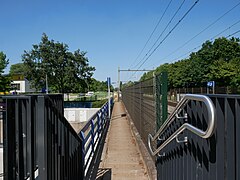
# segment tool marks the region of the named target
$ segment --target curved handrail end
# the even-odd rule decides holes
[[[152,156],[154,156],[158,153],[168,144],[179,134],[186,129],[190,130],[193,133],[197,135],[202,138],[208,138],[212,135],[215,128],[216,115],[216,111],[214,105],[212,101],[209,97],[202,95],[200,95],[186,94],[182,100],[179,103],[172,114],[170,116],[164,123],[153,137],[150,133],[148,136],[148,144],[149,150]],[[204,131],[188,123],[185,123],[181,126],[167,139],[162,143],[160,147],[153,151],[151,146],[151,142],[155,141],[157,137],[161,134],[168,125],[168,124],[172,122],[175,116],[182,106],[188,102],[190,100],[202,101],[205,105],[206,105],[209,118],[208,125],[207,129]]]

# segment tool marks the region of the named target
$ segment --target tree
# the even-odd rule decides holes
[[[44,87],[46,83],[46,79],[48,79],[49,90],[50,89],[54,92],[59,92],[63,93],[68,92],[79,92],[87,88],[87,83],[90,79],[93,74],[95,68],[88,65],[88,59],[85,55],[87,53],[77,50],[73,53],[69,51],[68,47],[65,43],[56,42],[53,40],[49,40],[46,34],[43,34],[42,36],[41,43],[33,45],[32,50],[28,51],[24,51],[22,58],[24,64],[26,68],[26,76],[34,86],[37,89]]]
[[[219,83],[218,84],[218,85],[223,86],[227,86],[240,87],[240,58],[235,58],[229,61],[226,61],[222,59],[220,59],[216,61],[211,65],[210,66],[210,73],[208,74],[209,78]]]
[[[230,62],[234,68],[234,73],[235,73],[233,77],[231,79],[231,83],[230,81],[231,86],[235,87],[239,87],[240,89],[240,57],[236,58],[235,58],[230,61]]]
[[[10,73],[10,75],[19,74],[25,74],[26,68],[24,64],[22,63],[18,63],[16,64],[12,64],[10,67],[9,75]]]
[[[2,52],[0,52],[0,75],[3,75],[1,74],[5,71],[4,70],[7,66],[9,62],[9,61],[6,57],[6,55]]]
[[[105,81],[99,81],[93,78],[92,78],[89,85],[89,91],[95,91],[93,92],[100,91],[106,91],[104,92],[108,91],[108,89],[107,82]],[[112,85],[111,84],[110,90],[113,91],[114,89]]]
[[[120,89],[122,90],[127,87],[134,85],[135,83],[131,81],[127,81],[129,82],[122,84]]]
[[[4,92],[4,93],[9,91],[10,89],[10,77],[6,75],[5,76],[1,74],[5,71],[4,70],[7,66],[9,62],[9,61],[6,56],[3,52],[0,52],[0,92]]]
[[[189,59],[184,59],[174,63],[170,64],[164,64],[159,66],[155,71],[156,74],[163,71],[163,70],[168,72],[169,84],[170,88],[178,87],[182,87],[190,85],[193,86],[199,86],[209,81],[214,80],[217,85],[224,86],[229,86],[240,87],[240,46],[240,42],[239,38],[233,38],[229,39],[225,38],[219,38],[212,41],[207,41],[203,43],[201,48],[199,51],[191,53]],[[141,79],[145,79],[150,76],[152,72],[143,75]]]

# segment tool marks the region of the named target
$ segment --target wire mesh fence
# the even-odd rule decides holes
[[[156,128],[156,116],[155,89],[155,78],[152,78],[129,87],[127,87],[123,90],[122,91],[122,99],[127,110],[142,139],[145,145],[147,146],[147,142],[148,134],[151,133],[151,134],[155,132]]]
[[[175,101],[180,101],[181,98],[183,94],[240,94],[240,88],[234,87],[227,87],[229,86],[224,87],[220,87],[216,86],[214,90],[212,88],[202,87],[190,87],[178,88],[170,89],[168,92],[168,100]]]
[[[137,83],[129,87],[125,87],[122,91],[122,99],[127,110],[144,143],[147,148],[148,145],[148,134],[155,134],[156,132],[164,122],[167,118],[168,113],[167,104],[167,72],[163,72],[155,76],[155,75],[150,79],[143,81]],[[152,146],[156,146],[156,144]]]

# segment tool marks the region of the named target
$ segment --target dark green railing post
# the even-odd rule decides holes
[[[154,74],[155,82],[155,100],[156,116],[156,131],[158,130],[161,125],[161,109],[160,94],[160,90],[161,88],[159,75],[155,76]]]
[[[162,103],[162,123],[165,122],[166,118],[167,120],[168,114],[168,103],[167,99],[168,87],[167,88],[168,84],[168,77],[167,72],[163,72],[161,75],[161,79],[162,85],[161,83],[162,89],[161,87]]]
[[[156,126],[157,130],[158,130],[167,118],[168,114],[168,110],[167,93],[167,85],[168,83],[167,78],[168,80],[167,72],[162,72],[162,73],[156,76],[156,111]]]

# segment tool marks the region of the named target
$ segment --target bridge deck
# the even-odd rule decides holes
[[[98,179],[108,180],[111,179],[115,180],[120,179],[149,179],[139,150],[136,144],[136,141],[131,131],[129,121],[125,115],[126,113],[122,102],[115,102],[113,110],[111,122],[104,149],[105,149],[102,156],[102,161],[99,168],[98,173]]]

